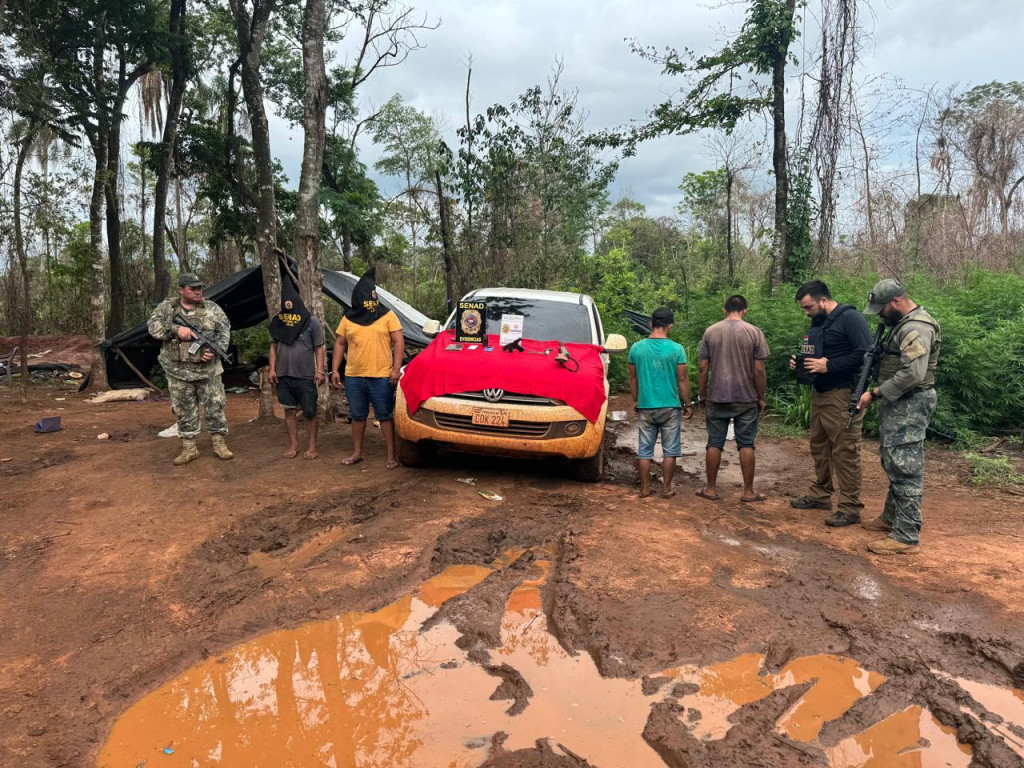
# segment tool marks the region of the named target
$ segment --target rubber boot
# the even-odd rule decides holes
[[[212,442],[214,453],[219,459],[228,460],[232,459],[235,455],[227,447],[224,436],[220,434],[214,434],[212,437]]]
[[[186,438],[181,439],[182,449],[179,455],[172,461],[175,465],[180,466],[189,463],[200,456],[198,448],[194,439]]]

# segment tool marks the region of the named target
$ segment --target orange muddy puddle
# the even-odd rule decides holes
[[[1003,718],[1004,722],[1000,724],[983,721],[988,728],[1001,737],[1008,746],[1020,756],[1024,758],[1024,739],[1008,727],[1009,723],[1024,729],[1024,692],[1016,689],[1007,689],[962,678],[955,678],[956,682],[978,702],[991,712]]]
[[[962,768],[967,768],[971,762],[971,749],[957,743],[954,729],[941,725],[928,711],[912,705],[826,751],[832,768]]]
[[[501,647],[490,651],[491,665],[513,667],[531,691],[521,712],[512,716],[513,698],[490,700],[503,680],[472,661],[456,644],[460,634],[445,620],[424,631],[423,625],[445,601],[478,586],[493,570],[476,566],[453,566],[419,586],[417,591],[374,613],[357,612],[262,636],[206,661],[140,700],[116,722],[97,762],[104,768],[135,768],[144,762],[169,768],[223,766],[254,768],[469,768],[487,760],[495,733],[506,732],[505,750],[532,748],[538,739],[546,739],[555,752],[571,752],[599,765],[662,768],[665,764],[641,737],[652,704],[669,695],[670,685],[654,696],[644,696],[639,680],[602,678],[589,655],[567,653],[548,629],[540,595],[551,565],[539,559],[509,596],[501,628]],[[813,687],[778,720],[777,730],[797,741],[815,741],[824,723],[839,716],[885,681],[881,675],[860,668],[854,660],[828,655],[797,658],[775,675],[763,674],[764,656],[751,654],[704,668],[681,667],[662,674],[699,685],[699,692],[678,699],[683,706],[701,711],[701,719],[686,724],[699,739],[721,739],[731,726],[727,719],[742,706],[759,700],[782,687],[814,681]],[[832,768],[967,765],[971,753],[925,711],[912,707],[827,750]]]
[[[703,668],[683,667],[666,671],[666,675],[699,685],[698,693],[682,697],[679,703],[701,711],[701,719],[690,727],[698,738],[722,738],[732,725],[727,719],[742,706],[761,700],[776,690],[797,684],[817,681],[778,722],[779,731],[794,740],[811,741],[817,737],[823,724],[842,715],[860,698],[869,694],[885,680],[884,676],[861,669],[854,660],[831,655],[819,655],[800,658],[789,663],[776,675],[762,674],[765,657],[759,654],[747,654],[732,660]]]

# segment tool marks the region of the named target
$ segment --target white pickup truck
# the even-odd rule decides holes
[[[608,354],[602,354],[604,369],[604,402],[596,422],[588,421],[579,411],[560,400],[497,388],[474,391],[451,392],[427,398],[414,413],[410,413],[401,385],[398,390],[395,414],[398,461],[407,466],[419,466],[428,462],[439,447],[464,452],[538,458],[562,457],[569,460],[570,475],[584,481],[598,481],[603,471],[603,439],[607,413],[608,377]],[[486,288],[468,293],[462,301],[486,301],[488,329],[497,329],[503,315],[522,315],[524,338],[598,345],[607,353],[626,351],[626,338],[615,333],[605,338],[599,310],[590,296],[576,293],[506,288]],[[443,326],[435,320],[424,325],[423,332],[433,336],[454,326],[455,312]],[[484,409],[493,417],[486,421],[473,417]]]

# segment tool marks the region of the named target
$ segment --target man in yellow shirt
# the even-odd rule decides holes
[[[351,306],[338,326],[332,361],[331,385],[346,392],[352,421],[353,453],[341,462],[347,466],[361,462],[369,405],[373,406],[375,416],[381,425],[387,449],[387,469],[399,467],[395,451],[395,430],[393,418],[395,392],[404,355],[404,340],[401,325],[396,315],[378,302],[375,286],[375,268],[371,268],[359,281],[353,290]],[[343,358],[345,362],[344,386],[339,371]]]

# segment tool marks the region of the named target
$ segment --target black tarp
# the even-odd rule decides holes
[[[266,321],[268,314],[263,292],[262,269],[258,266],[235,273],[204,289],[204,297],[217,303],[225,312],[234,331],[255,326]],[[141,383],[136,375],[118,354],[117,349],[146,375],[156,366],[161,343],[148,334],[147,322],[138,325],[104,341],[102,345],[109,384],[113,388],[137,386]],[[432,340],[422,332],[422,325],[428,318],[403,301],[378,286],[378,296],[381,302],[399,317],[407,345],[417,348],[426,347]],[[350,306],[352,291],[359,278],[355,275],[323,269],[323,293],[347,310]]]
[[[625,310],[622,315],[630,324],[635,331],[639,334],[645,337],[651,333],[650,324],[651,316],[635,310]]]

